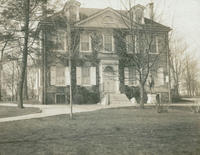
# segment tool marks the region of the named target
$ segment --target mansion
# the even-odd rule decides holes
[[[152,3],[145,7],[141,5],[132,6],[129,10],[116,10],[112,8],[99,9],[93,8],[82,8],[80,3],[75,0],[68,0],[61,11],[47,17],[39,23],[38,31],[40,42],[40,52],[36,83],[36,89],[39,101],[45,104],[63,104],[69,102],[69,85],[72,85],[73,99],[75,103],[83,102],[86,103],[99,103],[105,98],[106,94],[112,94],[113,98],[118,98],[120,102],[128,102],[131,97],[137,97],[137,90],[140,86],[139,80],[140,76],[138,73],[138,66],[142,66],[142,61],[147,58],[142,59],[142,53],[148,50],[150,57],[149,64],[155,64],[149,70],[149,75],[153,76],[154,80],[154,93],[161,93],[166,99],[168,94],[168,72],[167,65],[168,43],[168,35],[170,28],[154,21],[153,18],[153,5]],[[146,81],[145,89],[147,93],[150,91],[148,87],[149,76]],[[136,56],[140,62],[134,63]],[[145,43],[145,39],[149,40],[149,44]],[[71,63],[71,71],[69,66]]]

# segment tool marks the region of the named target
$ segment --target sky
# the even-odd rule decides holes
[[[135,0],[135,4],[140,4],[145,6],[152,1],[154,2],[155,6],[155,11],[157,15],[161,15],[161,17],[159,20],[161,23],[172,28],[173,30],[173,35],[174,33],[177,38],[184,38],[181,40],[185,41],[188,47],[187,51],[191,56],[191,53],[195,57],[196,57],[200,58],[200,48],[199,50],[200,44],[200,0]],[[123,9],[121,1],[126,1],[124,0],[77,0],[81,3],[81,7],[94,8],[102,8],[111,7],[117,9]],[[66,2],[66,0],[62,1]]]

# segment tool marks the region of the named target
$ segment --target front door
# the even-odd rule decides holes
[[[106,68],[104,71],[104,79],[103,77],[104,83],[103,81],[104,88],[104,92],[107,93],[112,93],[116,92],[116,82],[114,76],[114,72],[112,68],[113,67],[108,67],[110,68]]]

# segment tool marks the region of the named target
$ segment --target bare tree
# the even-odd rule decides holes
[[[179,91],[180,85],[182,79],[182,75],[184,71],[185,67],[185,64],[183,63],[185,58],[185,53],[187,49],[187,45],[184,43],[182,39],[176,39],[174,36],[174,38],[170,40],[170,52],[171,50],[170,57],[170,64],[172,76],[173,81],[174,85],[175,95],[176,96],[178,97],[180,93]]]
[[[124,41],[127,47],[127,52],[129,52],[128,57],[129,57],[128,64],[136,69],[137,79],[139,81],[140,95],[140,104],[141,108],[144,108],[144,100],[145,86],[148,80],[149,74],[155,74],[161,62],[162,57],[167,58],[168,42],[168,33],[170,29],[168,29],[162,32],[160,36],[157,35],[161,33],[158,33],[154,26],[154,17],[155,15],[153,11],[153,3],[150,4],[150,18],[148,21],[144,21],[144,17],[143,19],[144,13],[143,14],[144,9],[142,6],[139,6],[139,9],[132,7],[132,4],[130,0],[128,0],[128,7],[126,7],[126,13],[122,12],[121,13],[121,17],[127,27],[126,31],[121,34],[124,34],[119,36],[119,37],[123,38],[122,40]],[[164,62],[167,63],[167,59],[164,59]],[[129,36],[128,41],[126,37],[126,36]],[[157,46],[156,43],[160,43]],[[131,80],[136,80],[134,79],[128,79]]]
[[[199,89],[198,87],[200,82],[199,79],[199,75],[198,60],[196,60],[196,59],[192,57],[187,55],[185,59],[185,69],[183,75],[183,85],[187,91],[187,95],[190,96],[194,96],[198,95],[198,91]]]
[[[33,50],[36,39],[36,35],[35,31],[37,28],[37,24],[41,18],[43,16],[38,14],[41,4],[44,0],[32,0],[34,1],[26,0],[22,0],[18,1],[14,0],[14,1],[9,0],[7,1],[2,1],[1,5],[5,6],[2,14],[7,20],[13,23],[14,23],[16,31],[17,29],[16,37],[15,35],[16,40],[13,44],[12,42],[12,48],[18,44],[20,49],[18,51],[20,54],[18,58],[19,60],[17,61],[21,62],[21,75],[19,79],[19,91],[18,89],[19,99],[18,106],[19,108],[23,108],[23,93],[26,96],[28,88],[27,87],[27,80],[26,76],[27,60],[28,56],[30,56]]]

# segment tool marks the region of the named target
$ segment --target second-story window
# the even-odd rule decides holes
[[[150,44],[149,42],[150,46],[150,51],[148,51],[152,54],[157,54],[158,53],[157,48],[157,44],[156,46],[157,41],[156,40],[156,36],[152,36],[150,40]]]
[[[104,34],[104,50],[108,52],[112,52],[114,49],[114,48],[113,45],[114,47],[113,42],[113,36],[109,34]]]
[[[160,36],[156,36],[156,49],[157,53],[164,53],[162,52],[166,51],[167,47],[165,43],[166,43],[165,36],[163,35],[158,35]]]
[[[81,52],[91,52],[91,42],[90,35],[86,33],[84,33],[80,35],[80,48]]]
[[[129,54],[133,53],[131,54],[135,53],[135,44],[136,36],[134,35],[127,35],[126,37],[126,41],[127,53],[131,53]]]
[[[59,51],[64,51],[65,52],[67,48],[66,39],[66,33],[63,31],[57,31],[52,34],[52,38],[53,44],[52,45],[54,50]]]

